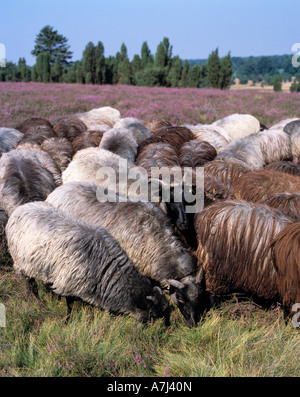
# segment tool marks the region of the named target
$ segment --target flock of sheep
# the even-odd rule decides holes
[[[164,120],[145,123],[133,118],[122,118],[116,109],[104,107],[53,122],[39,117],[27,119],[14,128],[0,128],[0,222],[5,228],[8,247],[15,271],[25,276],[29,290],[39,298],[36,280],[43,282],[55,294],[66,297],[69,317],[74,300],[78,299],[116,314],[127,314],[143,322],[163,318],[168,325],[173,305],[177,306],[189,326],[197,325],[202,315],[219,300],[234,292],[240,292],[267,304],[280,301],[286,315],[295,312],[295,304],[300,302],[300,164],[300,119],[286,119],[268,129],[250,114],[235,114],[208,125],[189,125],[175,126]],[[183,169],[190,166],[195,178],[200,167],[204,167],[204,208],[196,214],[187,213],[185,199],[176,200],[171,186],[169,201],[163,201],[164,182],[158,178],[158,200],[134,200],[128,192],[134,180],[128,180],[127,191],[119,189],[122,175],[138,165],[147,171],[149,187],[153,181],[151,174],[153,167]],[[116,172],[116,200],[102,202],[97,196],[98,188],[106,185],[98,173],[108,166]]]

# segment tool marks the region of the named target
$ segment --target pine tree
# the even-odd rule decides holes
[[[49,60],[51,66],[54,62],[55,63],[57,56],[60,56],[62,64],[68,64],[70,59],[72,58],[72,53],[70,50],[70,46],[66,43],[68,42],[67,38],[60,34],[50,26],[46,25],[39,33],[36,37],[35,42],[35,46],[31,53],[37,56],[42,53],[48,53],[50,57]]]
[[[121,52],[119,53],[118,60],[118,83],[121,84],[131,84],[131,75],[130,62],[127,53],[127,49],[126,45],[122,42],[121,48]]]
[[[232,67],[232,63],[230,53],[230,51],[227,55],[222,58],[220,66],[219,75],[219,79],[218,84],[220,89],[226,89],[230,87],[230,84],[233,72]]]
[[[192,68],[189,69],[189,73],[188,77],[189,83],[189,87],[198,88],[200,87],[201,81],[201,68],[199,64],[195,64]]]
[[[167,84],[172,87],[178,87],[180,83],[183,66],[182,61],[179,56],[175,56],[172,60],[171,62],[171,66],[168,73],[167,78]]]
[[[93,43],[89,42],[86,46],[83,52],[82,66],[85,78],[87,84],[94,84],[95,82],[96,69],[95,62],[95,47]]]
[[[153,57],[146,41],[144,42],[143,42],[141,50],[141,68],[144,69],[150,64],[153,64]]]
[[[188,87],[189,85],[189,74],[190,64],[187,59],[186,61],[185,59],[182,71],[180,86],[183,87]]]
[[[219,77],[220,69],[221,65],[218,53],[218,48],[210,54],[208,60],[208,81],[209,87],[216,88],[220,87],[219,86]]]
[[[50,68],[51,70],[50,61],[50,57],[49,53],[41,53],[37,56],[36,61],[36,65],[37,81],[45,83],[50,82]]]
[[[105,82],[106,71],[105,68],[105,63],[104,48],[103,43],[99,41],[96,46],[95,49],[94,53],[95,61],[94,59],[95,65],[95,83],[100,84],[104,84]]]

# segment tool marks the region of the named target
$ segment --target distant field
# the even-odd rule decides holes
[[[13,127],[18,122],[27,118],[37,116],[43,116],[53,121],[57,118],[103,106],[111,106],[118,109],[123,117],[136,117],[142,121],[149,121],[155,119],[166,119],[175,124],[186,124],[209,123],[233,113],[251,113],[267,126],[289,117],[300,117],[300,94],[287,92],[276,93],[268,90],[255,89],[231,90],[224,91],[213,89],[196,89],[188,88],[180,89],[172,88],[140,87],[117,85],[111,86],[107,85],[101,86],[69,84],[15,83],[0,83],[0,126],[8,126]]]
[[[115,316],[84,304],[76,303],[69,324],[65,323],[65,302],[48,292],[39,284],[42,301],[41,305],[31,296],[27,297],[24,280],[12,271],[12,262],[5,244],[4,232],[0,230],[0,302],[6,307],[6,327],[0,327],[0,377],[230,377],[300,377],[300,345],[299,330],[293,326],[290,320],[285,323],[279,305],[274,305],[267,310],[249,300],[239,301],[234,297],[209,312],[197,328],[187,328],[179,311],[174,307],[171,317],[171,325],[167,328],[160,319],[153,324],[143,325],[125,316]],[[102,106],[111,106],[118,109],[123,117],[134,116],[143,121],[166,119],[175,124],[209,123],[233,113],[250,113],[268,126],[286,118],[300,117],[300,94],[284,92],[280,93],[258,90],[229,90],[148,88],[128,86],[104,86],[25,83],[0,83],[0,126],[12,126],[28,117],[43,116],[52,121],[60,117]]]

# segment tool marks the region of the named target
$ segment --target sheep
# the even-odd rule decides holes
[[[36,161],[44,168],[51,172],[56,185],[58,186],[62,184],[62,174],[59,166],[50,155],[50,154],[43,150],[41,146],[33,143],[28,142],[25,144],[21,144],[16,147],[14,151],[18,151],[22,153],[24,157],[31,158]],[[9,152],[6,156],[14,155]]]
[[[145,169],[150,172],[152,167],[156,167],[160,168],[165,167],[179,167],[180,165],[178,156],[173,146],[168,143],[162,143],[164,142],[158,143],[151,143],[144,147],[137,157],[135,163],[136,165]]]
[[[0,206],[0,228],[3,227],[1,228],[5,227],[8,219],[8,217],[5,211]]]
[[[53,160],[58,166],[61,172],[65,170],[72,159],[73,153],[73,147],[71,142],[66,138],[60,138],[50,138],[43,141],[41,145],[41,149],[48,153]]]
[[[268,170],[257,170],[249,172],[242,176],[233,183],[234,196],[239,200],[244,200],[258,203],[263,201],[273,194],[282,193],[300,194],[300,178],[296,176],[283,173],[278,171]]]
[[[204,141],[200,141],[196,139],[187,142],[182,145],[180,149],[179,156],[179,163],[181,167],[201,167],[206,163],[212,161],[217,155],[215,148],[209,143]]]
[[[95,184],[86,182],[63,184],[48,196],[46,201],[56,207],[88,223],[105,228],[119,243],[141,274],[157,281],[163,287],[169,286],[171,299],[179,308],[188,324],[193,325],[197,323],[202,309],[201,302],[201,282],[195,284],[194,273],[196,269],[194,261],[185,249],[165,215],[157,206],[150,202],[138,202],[134,203],[129,201],[121,202],[122,198],[118,195],[117,202],[110,202],[106,200],[98,200],[100,192]]]
[[[205,195],[207,199],[211,199],[212,201],[229,199],[233,199],[236,197],[234,197],[232,185],[228,184],[227,182],[223,182],[214,176],[208,173],[205,173],[205,169],[204,171],[204,189]]]
[[[9,152],[9,151],[14,149],[17,145],[24,135],[23,133],[15,129],[11,128],[0,127],[0,152],[2,153]]]
[[[295,133],[298,133],[300,130],[300,119],[296,119],[288,123],[284,126],[283,131],[287,133],[287,134],[291,136]]]
[[[300,131],[293,133],[291,137],[291,149],[293,158],[293,162],[296,164],[298,164],[300,156]]]
[[[75,153],[80,150],[91,147],[98,147],[100,143],[104,133],[105,132],[101,131],[87,130],[79,135],[73,140],[72,144],[74,153]]]
[[[40,117],[31,117],[33,118],[29,118],[16,125],[15,129],[23,133],[26,133],[28,129],[34,128],[40,126],[46,126],[52,129],[53,127],[52,123],[48,120],[44,118]]]
[[[224,160],[219,159],[215,159],[209,162],[204,165],[204,172],[205,178],[209,176],[213,176],[220,182],[226,185],[232,186],[233,183],[241,176],[251,171],[252,169],[250,166],[243,162],[236,159],[225,158]]]
[[[230,142],[218,131],[217,127],[207,125],[196,128],[192,131],[195,138],[200,141],[205,141],[209,143],[214,147],[218,154],[224,151]]]
[[[195,139],[193,133],[189,129],[185,127],[175,126],[168,126],[160,129],[154,132],[153,133],[154,136],[159,137],[162,141],[162,142],[170,144],[173,147],[177,154],[179,154],[180,149],[183,144],[188,141]]]
[[[154,120],[147,122],[144,124],[145,126],[150,132],[152,134],[159,130],[163,127],[171,127],[172,125],[172,123],[170,121],[161,119],[163,120]]]
[[[47,125],[39,125],[37,126],[28,128],[25,132],[23,137],[22,138],[19,142],[19,144],[27,142],[33,142],[39,144],[40,144],[46,139],[56,137],[56,134],[52,128]]]
[[[41,165],[37,158],[33,154],[30,158],[27,154],[28,151],[16,150],[3,155],[0,161],[0,200],[1,206],[7,215],[10,216],[16,207],[31,201],[40,201],[45,200],[49,193],[53,191],[56,187],[53,177],[50,171],[43,167]]]
[[[264,165],[264,158],[262,150],[260,144],[254,140],[249,139],[249,137],[244,138],[240,138],[233,141],[226,147],[226,149],[217,155],[216,160],[219,159],[234,158],[238,160],[242,161],[247,164],[251,167],[255,169],[262,169]]]
[[[99,148],[107,150],[120,156],[124,158],[133,163],[134,163],[137,153],[137,144],[131,131],[124,128],[114,128],[105,132],[99,145]]]
[[[271,246],[273,250],[274,264],[277,270],[277,286],[281,299],[285,316],[297,310],[293,308],[294,303],[300,303],[300,225],[300,221],[288,225],[284,228],[276,235],[271,243]]]
[[[275,129],[275,130],[279,129],[284,130],[285,126],[290,123],[294,121],[298,120],[298,118],[289,118],[282,120],[276,123],[269,127],[269,131]]]
[[[296,194],[284,193],[276,193],[278,194],[273,194],[263,201],[263,203],[271,207],[278,208],[283,211],[296,221],[300,219],[300,195]]]
[[[119,110],[116,109],[111,107],[106,106],[106,107],[95,108],[87,112],[83,113],[76,114],[74,117],[78,118],[83,121],[86,125],[88,129],[96,129],[96,126],[105,124],[110,126],[112,128],[116,122],[120,119],[120,114]]]
[[[253,116],[249,114],[233,114],[218,120],[213,123],[214,126],[221,127],[229,134],[231,141],[245,137],[260,131],[260,122]]]
[[[196,124],[198,125],[194,125],[190,126],[186,125],[185,126],[190,129],[193,133],[199,131],[203,131],[206,133],[211,131],[215,132],[220,135],[224,137],[228,144],[231,140],[230,136],[226,131],[226,130],[219,126],[212,124]]]
[[[151,134],[151,133],[146,126],[142,124],[138,119],[132,117],[128,117],[126,118],[122,118],[118,120],[115,124],[113,128],[115,129],[124,128],[130,130],[138,146],[144,139],[150,138]]]
[[[147,145],[154,143],[159,143],[164,144],[164,142],[159,137],[155,136],[152,136],[144,140],[138,145],[137,150],[137,155],[136,157],[140,156],[139,155],[144,149]],[[166,144],[168,144],[167,142]]]
[[[151,280],[139,274],[132,263],[115,240],[105,229],[90,225],[57,209],[45,202],[34,202],[18,207],[10,217],[6,227],[6,232],[9,251],[14,262],[13,266],[16,272],[23,274],[31,281],[37,279],[49,286],[54,293],[66,297],[70,314],[71,304],[75,297],[87,303],[116,314],[126,314],[140,321],[146,321],[150,318],[154,319],[164,317],[169,320],[170,308],[165,297],[158,287],[153,288]]]
[[[269,303],[278,298],[277,279],[277,274],[274,266],[270,244],[273,239],[279,231],[294,221],[280,210],[261,204],[248,203],[244,201],[227,200],[218,202],[207,207],[201,212],[195,215],[195,227],[197,234],[198,246],[196,251],[200,279],[204,273],[206,291],[213,296],[223,297],[234,292],[249,294],[265,303]]]
[[[72,118],[63,119],[58,122],[54,127],[55,134],[59,137],[66,138],[71,142],[73,142],[76,137],[87,130],[87,127],[84,122],[80,119],[75,117],[70,117]]]
[[[276,162],[273,162],[265,166],[264,169],[278,171],[293,175],[300,176],[300,165],[294,163],[290,161],[280,161]]]
[[[288,160],[292,158],[291,138],[285,132],[281,130],[276,130],[275,129],[265,132],[260,132],[256,134],[253,134],[246,139],[250,141],[252,140],[260,144],[263,156],[263,161],[264,165],[268,164],[275,161]]]

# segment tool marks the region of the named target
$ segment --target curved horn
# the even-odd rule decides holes
[[[175,287],[176,288],[180,289],[184,288],[184,284],[177,280],[173,279],[168,279],[167,281],[170,285]]]
[[[160,287],[159,286],[155,286],[154,288],[153,286],[153,290],[157,290],[161,296],[162,294],[163,296],[163,293]]]

